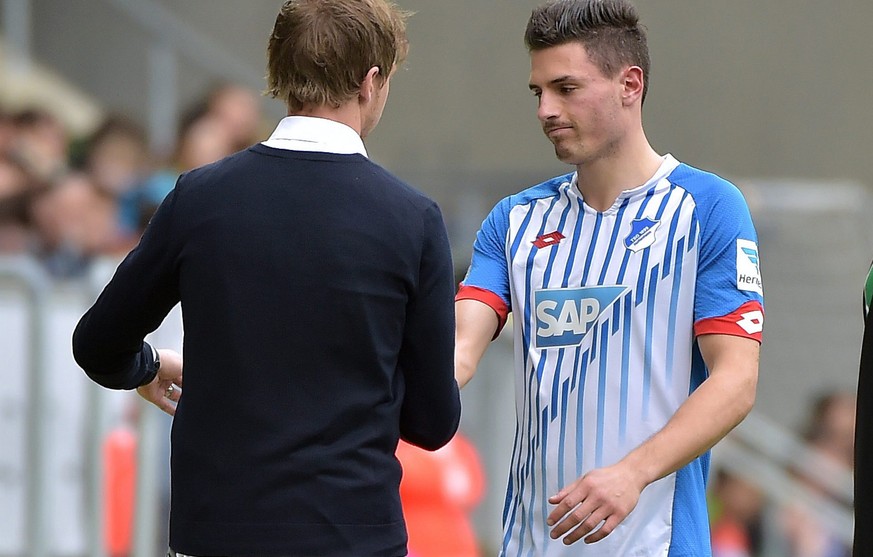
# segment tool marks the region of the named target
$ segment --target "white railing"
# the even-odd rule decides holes
[[[160,498],[169,492],[161,480],[160,467],[167,469],[167,416],[131,393],[111,392],[91,382],[73,361],[70,342],[74,325],[108,278],[115,261],[96,266],[92,281],[54,282],[37,262],[27,257],[0,257],[0,353],[4,364],[0,365],[0,406],[4,409],[0,422],[0,508],[0,557],[105,556],[106,531],[104,518],[105,474],[103,450],[107,433],[119,423],[125,406],[138,404],[136,491],[131,545],[133,557],[153,557],[166,551],[158,539]],[[181,318],[178,307],[149,339],[161,346],[181,350]]]

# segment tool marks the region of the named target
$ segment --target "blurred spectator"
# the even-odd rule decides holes
[[[710,498],[712,523],[712,543],[713,557],[756,557],[762,555],[762,542],[764,507],[765,500],[762,491],[750,481],[724,470],[719,470],[716,475]]]
[[[849,470],[853,468],[854,460],[855,397],[854,393],[843,391],[834,391],[822,395],[815,401],[804,432],[804,438],[809,444],[823,455]]]
[[[400,487],[401,500],[409,538],[408,547],[410,554],[419,557],[478,557],[480,553],[469,515],[482,498],[484,490],[484,474],[476,449],[460,432],[449,443],[437,451],[428,452],[401,441],[396,454],[403,468],[403,475]]]
[[[63,174],[67,170],[68,146],[68,138],[66,130],[58,119],[47,111],[39,109],[28,109],[13,116],[13,135],[9,149],[10,154],[21,162],[33,174],[41,181],[49,182]]]
[[[120,219],[122,228],[131,234],[137,235],[143,230],[160,203],[173,188],[178,177],[181,173],[219,160],[235,152],[230,132],[222,122],[205,112],[198,106],[183,117],[176,149],[172,160],[163,168],[153,173],[123,195],[120,200]]]
[[[233,145],[233,151],[244,149],[261,140],[262,116],[257,93],[251,89],[232,83],[224,83],[214,86],[207,96],[206,101],[206,110],[209,115],[214,117],[223,124],[230,134]]]
[[[93,257],[103,254],[117,253],[120,248],[116,216],[116,208],[113,198],[100,190],[88,176],[82,173],[74,173],[66,176],[44,191],[35,199],[31,209],[37,237],[36,255],[42,260],[52,275],[60,277],[78,276],[84,272]]]
[[[804,437],[811,449],[822,458],[816,477],[798,472],[799,481],[815,492],[827,496],[826,487],[818,480],[817,476],[830,476],[829,470],[851,472],[853,467],[855,412],[855,395],[849,392],[834,391],[824,394],[814,402],[804,430]],[[778,525],[781,529],[781,551],[773,557],[849,557],[852,548],[837,538],[816,518],[799,505],[787,505],[782,511],[778,519]]]
[[[11,150],[15,135],[15,127],[12,115],[0,108],[0,155],[7,155]]]
[[[36,181],[23,164],[16,160],[0,152],[0,254],[7,253],[24,253],[30,248],[30,229],[29,204],[36,188]]]
[[[114,197],[119,197],[134,188],[151,170],[151,162],[146,135],[142,127],[122,116],[114,115],[108,117],[92,135],[88,140],[83,168],[91,177],[98,187]]]

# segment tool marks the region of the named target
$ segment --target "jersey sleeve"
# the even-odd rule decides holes
[[[763,328],[764,313],[763,296],[757,235],[746,203],[740,191],[729,183],[715,176],[698,200],[699,236],[699,255],[697,284],[694,305],[694,332],[696,336],[707,334],[724,334],[749,338],[760,342]]]
[[[506,252],[506,241],[509,225],[508,200],[504,200],[496,206],[486,218],[477,234],[473,247],[473,254],[471,264],[456,296],[456,301],[467,299],[477,300],[491,307],[497,314],[499,322],[494,339],[498,336],[506,322],[511,306],[510,285]]]

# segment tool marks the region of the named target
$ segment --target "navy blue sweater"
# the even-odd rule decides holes
[[[183,175],[153,217],[138,246],[127,256],[92,308],[80,320],[73,337],[74,357],[93,380],[109,388],[131,389],[148,380],[152,356],[143,340],[181,300],[184,325],[184,391],[172,426],[170,546],[178,552],[202,556],[405,556],[406,534],[399,497],[400,467],[394,455],[398,438],[433,450],[452,438],[460,418],[460,400],[453,374],[453,271],[445,227],[437,205],[361,155],[296,152],[257,145],[224,160]]]

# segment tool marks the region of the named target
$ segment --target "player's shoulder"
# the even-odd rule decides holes
[[[739,188],[733,183],[717,174],[680,162],[667,178],[670,183],[687,191],[699,208],[713,207],[724,204],[737,204],[745,207],[745,200]]]
[[[575,172],[554,177],[503,198],[496,207],[507,212],[513,208],[518,206],[527,205],[532,202],[544,199],[549,199],[560,195],[561,188],[572,182]]]
[[[733,183],[715,173],[708,171],[680,162],[668,176],[669,182],[684,189],[696,198],[703,198],[714,196],[739,194],[739,190]]]

